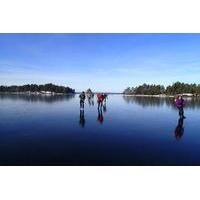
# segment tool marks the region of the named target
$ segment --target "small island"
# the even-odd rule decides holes
[[[47,83],[49,84],[40,85],[34,84],[30,84],[19,86],[14,85],[10,86],[0,86],[0,93],[17,93],[38,94],[50,94],[48,95],[55,94],[74,94],[75,92],[75,90],[69,87],[62,86],[58,86],[51,83]]]
[[[200,84],[191,84],[185,83],[177,82],[173,84],[165,87],[162,85],[149,84],[143,83],[145,84],[134,87],[129,87],[124,90],[123,94],[126,95],[148,96],[156,96],[163,97],[167,96],[172,97],[176,95],[181,95],[191,97],[199,97],[200,95]]]

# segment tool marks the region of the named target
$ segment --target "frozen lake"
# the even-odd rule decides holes
[[[0,165],[76,165],[93,166],[112,165],[116,166],[127,165],[200,165],[200,100],[194,99],[186,99],[185,113],[186,119],[183,120],[179,119],[178,112],[173,104],[173,98],[143,97],[132,97],[120,95],[109,95],[106,105],[99,114],[95,97],[93,102],[86,101],[84,114],[80,114],[78,95],[54,96],[43,96],[7,94],[0,94]]]

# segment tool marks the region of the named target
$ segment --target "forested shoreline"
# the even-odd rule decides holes
[[[19,86],[15,85],[9,86],[0,86],[0,92],[6,93],[4,92],[15,93],[46,93],[44,94],[53,93],[63,93],[61,94],[75,93],[75,90],[69,87],[62,86],[58,86],[51,83],[46,84],[40,85],[34,84],[30,84]]]
[[[167,86],[151,84],[144,84],[134,87],[130,87],[126,88],[123,92],[123,94],[128,95],[174,95],[172,96],[179,94],[187,94],[191,96],[200,96],[200,84],[192,84],[177,82],[173,84],[168,86]],[[19,86],[15,85],[9,86],[0,86],[0,92],[3,93],[7,92],[8,93],[33,93],[37,94],[42,93],[48,94],[49,93],[60,93],[62,94],[75,93],[75,90],[69,87],[55,85],[51,83],[41,85],[33,84],[28,84]]]
[[[134,87],[129,87],[124,90],[123,94],[132,95],[173,95],[184,94],[192,96],[199,96],[200,94],[200,84],[191,84],[185,83],[177,82],[173,84],[165,87],[162,85],[149,84],[145,84]]]

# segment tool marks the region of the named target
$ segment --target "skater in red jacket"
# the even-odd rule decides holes
[[[102,93],[98,93],[97,96],[98,109],[102,109],[104,98],[105,98],[103,94]]]

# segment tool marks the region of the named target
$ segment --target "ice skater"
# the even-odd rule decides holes
[[[79,95],[80,101],[80,109],[84,109],[85,100],[86,96],[85,97],[85,92],[84,91]]]

